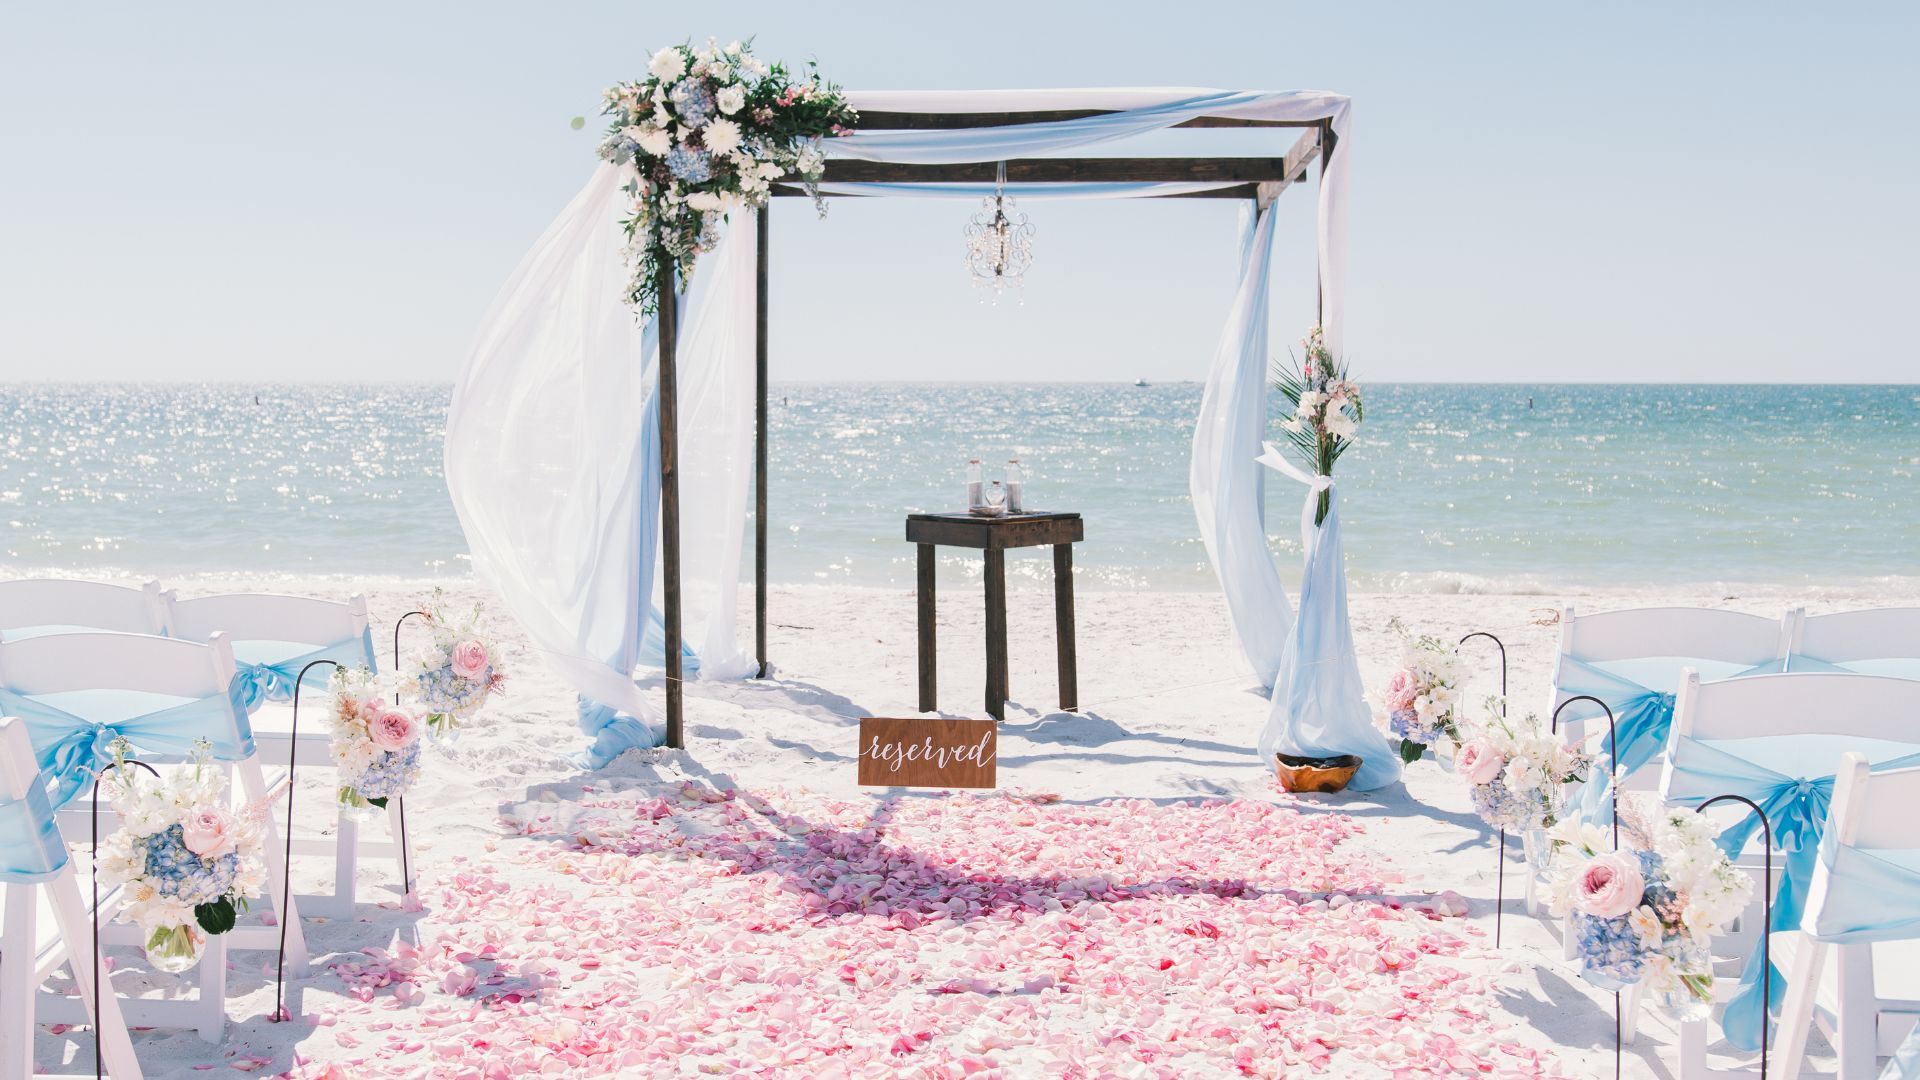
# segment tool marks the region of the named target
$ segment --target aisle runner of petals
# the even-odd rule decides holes
[[[1044,796],[905,797],[857,804],[778,792],[723,792],[690,783],[670,796],[590,792],[581,802],[525,804],[506,824],[534,842],[502,845],[497,861],[522,860],[518,887],[491,869],[463,867],[432,897],[426,944],[374,951],[333,968],[358,999],[398,1010],[377,1043],[341,1033],[342,1061],[305,1063],[298,1075],[516,1077],[543,1073],[831,1077],[1349,1075],[1560,1076],[1552,1062],[1515,1043],[1491,1018],[1493,981],[1448,962],[1469,949],[1434,912],[1383,897],[1394,875],[1335,849],[1361,829],[1351,818],[1253,801],[1061,803]]]

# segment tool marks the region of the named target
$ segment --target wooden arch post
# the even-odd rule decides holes
[[[684,747],[682,696],[682,640],[679,505],[677,479],[677,416],[675,355],[677,343],[678,294],[675,285],[675,261],[663,252],[658,257],[657,274],[658,370],[661,500],[661,566],[663,578],[663,653],[665,669],[666,747]]]

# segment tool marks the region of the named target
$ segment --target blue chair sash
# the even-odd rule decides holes
[[[0,882],[27,884],[48,880],[68,864],[68,850],[58,831],[52,808],[43,785],[37,780],[23,799],[0,801]]]
[[[1871,852],[1839,843],[1835,836],[1824,836],[1819,849],[1820,872],[1828,885],[1807,907],[1800,925],[1803,931],[1821,940],[1841,944],[1858,944],[1920,937],[1920,864],[1904,865]]]
[[[1920,1025],[1916,1025],[1889,1061],[1879,1080],[1920,1080]]]
[[[1835,780],[1833,775],[1793,778],[1704,741],[1682,736],[1670,761],[1669,802],[1692,806],[1723,793],[1744,796],[1759,805],[1772,830],[1774,845],[1786,854],[1774,900],[1770,931],[1798,929],[1804,917],[1808,887],[1815,870]],[[1722,1021],[1727,1042],[1739,1050],[1757,1051],[1766,1014],[1777,1011],[1785,999],[1787,981],[1776,965],[1770,979],[1771,994],[1762,1002],[1762,950],[1755,948],[1742,972],[1738,990],[1726,1007]],[[1744,850],[1761,824],[1749,813],[1722,833],[1717,843],[1731,859]],[[1920,765],[1920,751],[1874,765],[1875,770]]]
[[[305,666],[317,660],[333,660],[349,667],[364,665],[370,670],[378,671],[370,630],[363,629],[361,636],[322,647],[294,657],[268,663],[236,662],[235,684],[241,692],[236,699],[249,715],[266,702],[291,702],[299,675]]]
[[[49,775],[52,784],[51,803],[55,810],[73,801],[89,784],[93,775],[113,761],[112,742],[123,736],[138,749],[157,754],[183,756],[191,752],[197,740],[206,739],[216,760],[236,763],[253,755],[254,746],[237,683],[225,694],[196,699],[138,716],[107,722],[93,721],[29,696],[0,687],[0,715],[19,716],[26,724],[40,770]]]

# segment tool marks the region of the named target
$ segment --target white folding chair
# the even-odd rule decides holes
[[[80,630],[100,630],[163,635],[167,633],[165,600],[158,582],[149,582],[138,588],[74,579],[21,579],[0,582],[0,640]]]
[[[1920,678],[1920,607],[1889,607],[1807,616],[1804,608],[1794,610],[1788,618],[1792,626],[1788,670],[1819,670],[1837,668],[1863,673]]]
[[[1838,1076],[1843,1080],[1873,1077],[1879,1056],[1893,1054],[1920,1017],[1920,812],[1920,767],[1873,773],[1866,756],[1848,753],[1837,775],[1820,864],[1810,885],[1802,932],[1775,935],[1784,969],[1792,972],[1780,1019],[1781,1075],[1798,1077],[1811,1022],[1817,1022],[1838,1051]],[[1829,949],[1837,953],[1836,965],[1825,964]]]
[[[1779,776],[1815,782],[1833,776],[1835,788],[1849,753],[1879,764],[1920,754],[1920,680],[1846,673],[1784,673],[1706,681],[1691,669],[1682,675],[1661,782],[1661,794],[1671,805],[1694,805],[1720,794],[1744,794],[1723,760],[1708,760],[1709,755],[1728,753]],[[1737,968],[1758,947],[1766,928],[1762,919],[1764,888],[1778,889],[1777,879],[1785,872],[1784,856],[1775,852],[1775,883],[1764,882],[1760,831],[1735,863],[1756,877],[1754,897],[1737,930],[1722,939],[1733,946]],[[1706,1058],[1707,1034],[1705,1021],[1679,1026],[1679,1080],[1746,1075],[1745,1071],[1709,1069]],[[1793,934],[1774,933],[1770,939],[1776,968],[1787,970],[1781,960]],[[1751,810],[1722,803],[1707,812],[1732,823]],[[1771,821],[1777,835],[1784,822]]]
[[[0,643],[0,689],[8,693],[8,708],[21,714],[34,730],[36,710],[51,710],[55,737],[61,724],[96,723],[132,732],[144,726],[136,718],[173,708],[203,703],[202,728],[217,745],[250,746],[251,734],[246,717],[231,704],[234,659],[225,639],[217,635],[208,645],[144,635],[95,632],[47,635]],[[269,818],[262,836],[268,871],[267,907],[284,925],[287,969],[297,976],[306,973],[307,948],[295,901],[283,894],[285,857],[278,829]],[[207,959],[200,964],[201,995],[192,1022],[205,1037],[219,1038],[217,1024],[224,1023],[224,963]],[[285,779],[268,782],[257,751],[221,763],[245,804],[263,804]],[[214,939],[219,948],[278,951],[283,928],[249,921]],[[89,837],[92,797],[90,785],[59,811],[60,825],[71,843]],[[154,745],[137,755],[152,764],[183,761],[182,733],[163,726],[157,732],[149,725]],[[135,1024],[145,1022],[135,1009],[174,1003],[140,1000],[128,1008]],[[117,826],[117,816],[104,804],[99,812],[103,829]],[[133,733],[129,738],[139,751],[143,737]]]
[[[23,721],[0,716],[0,849],[29,852],[37,866],[0,866],[0,884],[4,885],[4,938],[0,938],[0,1080],[25,1080],[35,1074],[33,1055],[39,987],[63,964],[72,970],[85,1022],[92,1025],[106,1073],[116,1078],[138,1080],[141,1074],[116,993],[96,994],[95,974],[106,975],[105,966],[88,962],[96,956],[92,929],[68,853],[54,828]]]
[[[344,602],[270,594],[231,594],[180,600],[170,591],[164,595],[172,633],[186,640],[207,640],[220,633],[233,647],[241,680],[252,680],[250,718],[257,746],[269,763],[285,763],[290,751],[300,769],[333,767],[327,721],[331,667],[318,667],[300,686],[302,725],[296,741],[293,730],[292,687],[306,663],[327,658],[350,668],[379,669],[369,633],[368,605],[361,595]],[[294,854],[329,856],[335,861],[333,893],[295,896],[308,915],[351,916],[356,902],[357,865],[360,857],[392,856],[404,894],[411,853],[405,850],[400,800],[395,800],[386,808],[390,840],[378,843],[361,838],[358,817],[343,807],[336,808],[334,837],[295,835]]]
[[[1716,679],[1782,665],[1787,654],[1787,621],[1739,612],[1700,608],[1642,608],[1583,614],[1568,606],[1562,612],[1559,648],[1552,676],[1553,695],[1548,715],[1559,711],[1559,731],[1570,745],[1583,746],[1598,758],[1609,754],[1604,714],[1590,702],[1571,700],[1584,694],[1602,699],[1623,719],[1627,709],[1651,706],[1671,715],[1664,698],[1657,706],[1645,700],[1649,695],[1672,695],[1684,669],[1692,668]],[[1661,756],[1657,751],[1645,765],[1620,777],[1620,790],[1651,790],[1657,782]],[[1535,880],[1528,875],[1526,901],[1529,914],[1540,910]],[[1564,935],[1565,956],[1572,958],[1572,936]]]

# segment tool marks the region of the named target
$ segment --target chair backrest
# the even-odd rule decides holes
[[[1828,828],[1842,845],[1865,850],[1920,851],[1920,770],[1920,766],[1874,773],[1867,758],[1857,753],[1847,753],[1836,776]]]
[[[178,639],[125,633],[81,632],[53,634],[0,642],[0,686],[28,697],[90,691],[126,691],[195,699],[227,694],[235,672],[232,650],[222,634],[205,645]]]
[[[1704,740],[1729,740],[1791,736],[1832,736],[1920,744],[1920,680],[1855,673],[1784,673],[1705,681],[1692,669],[1684,672],[1676,694],[1673,734]]]
[[[359,638],[368,628],[368,607],[364,596],[357,595],[344,602],[276,594],[227,594],[179,600],[170,589],[164,595],[172,635],[188,640],[208,641],[216,634],[225,634],[230,642],[280,642],[318,647]]]
[[[1670,607],[1626,609],[1580,615],[1570,606],[1562,611],[1560,655],[1601,663],[1650,658],[1707,660],[1752,667],[1783,658],[1786,647],[1786,620],[1720,609]]]
[[[158,582],[149,582],[139,588],[83,580],[63,579],[21,579],[0,582],[0,639],[16,638],[30,634],[86,629],[148,634],[167,634],[165,602]]]
[[[1903,660],[1920,661],[1920,607],[1889,607],[1807,616],[1802,608],[1793,612],[1791,654],[1836,664],[1845,664],[1877,660]]]

